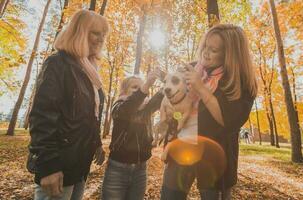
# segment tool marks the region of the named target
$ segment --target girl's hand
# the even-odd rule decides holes
[[[159,75],[158,71],[154,70],[152,71],[150,71],[147,76],[146,84],[150,87],[153,85],[158,77],[158,73]]]
[[[145,83],[141,86],[141,91],[146,94],[147,94],[149,89],[155,82],[158,76],[158,72],[154,71],[150,71],[147,76]]]
[[[203,82],[200,75],[196,72],[192,66],[187,64],[185,67],[186,68],[185,77],[186,83],[189,87],[188,88],[193,91],[198,92],[200,87],[203,86]]]

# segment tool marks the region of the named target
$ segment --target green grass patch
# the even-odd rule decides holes
[[[15,135],[18,135],[16,136],[21,135],[29,135],[29,131],[22,128],[18,128],[16,129],[15,130]],[[0,129],[0,135],[6,135],[7,129]]]
[[[290,161],[291,159],[291,152],[290,148],[286,147],[277,148],[269,145],[265,145],[249,144],[241,144],[240,147],[240,155],[262,155],[274,158],[275,159],[281,160],[284,161]]]

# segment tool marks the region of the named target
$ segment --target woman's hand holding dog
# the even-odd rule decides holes
[[[202,80],[200,75],[196,72],[192,66],[188,64],[186,64],[185,67],[186,71],[185,72],[185,76],[186,84],[188,85],[188,89],[195,92],[195,93],[199,93],[200,88],[204,86],[204,84]]]

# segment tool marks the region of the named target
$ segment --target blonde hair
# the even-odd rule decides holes
[[[205,47],[206,40],[213,34],[218,34],[223,41],[224,49],[224,62],[223,66],[224,70],[224,74],[222,82],[224,84],[220,84],[221,89],[225,92],[230,100],[235,100],[240,98],[242,94],[242,90],[245,89],[249,91],[251,95],[255,97],[257,94],[257,83],[249,49],[249,45],[244,30],[238,26],[230,24],[218,24],[210,29],[205,35],[201,41],[197,52],[197,56],[198,60],[201,60],[202,53]]]
[[[55,50],[63,50],[72,55],[76,57],[84,58],[89,56],[89,52],[88,39],[89,33],[93,27],[98,27],[103,33],[105,38],[109,30],[109,26],[106,18],[92,11],[86,10],[80,10],[73,15],[70,21],[65,28],[60,32],[55,41],[54,46]],[[101,52],[97,57],[100,57]]]
[[[142,79],[140,77],[136,76],[132,76],[125,78],[121,83],[120,88],[120,92],[119,96],[126,95],[127,95],[128,90],[131,84],[136,80],[141,80],[142,82]]]

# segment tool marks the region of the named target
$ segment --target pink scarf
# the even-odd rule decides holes
[[[101,79],[99,75],[97,69],[97,64],[96,66],[95,62],[91,61],[87,58],[82,58],[80,60],[81,66],[82,66],[84,71],[88,77],[89,78],[94,90],[95,108],[95,115],[99,120],[99,110],[100,100],[98,90],[102,88],[102,84]]]
[[[208,90],[212,93],[214,93],[218,86],[218,84],[223,75],[223,67],[218,67],[214,69],[208,73],[206,68],[199,62],[198,61],[194,68],[201,76],[201,78],[205,85]],[[198,104],[200,100],[200,99],[197,94],[193,93],[190,93],[191,96],[194,101],[195,108],[198,108]]]
[[[216,68],[209,73],[208,75],[207,70],[199,61],[194,67],[196,71],[200,74],[201,74],[201,77],[206,87],[213,93],[217,89],[219,81],[222,78],[223,74],[223,67],[220,67]]]

